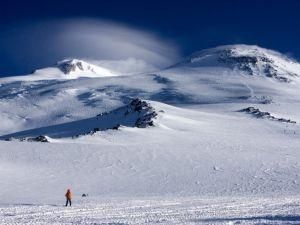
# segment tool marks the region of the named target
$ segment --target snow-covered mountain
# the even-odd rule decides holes
[[[185,196],[288,196],[299,195],[300,171],[299,156],[300,136],[300,66],[298,62],[279,53],[255,46],[239,45],[231,45],[200,51],[173,66],[155,73],[122,76],[79,60],[64,60],[54,67],[38,70],[28,76],[0,78],[0,138],[15,141],[0,141],[0,170],[1,182],[0,203],[25,202],[57,202],[66,187],[72,187],[76,199],[83,193],[99,197],[121,196],[125,197],[170,196],[180,197]],[[50,143],[32,142],[46,140]]]
[[[74,78],[79,77],[99,77],[112,76],[116,76],[112,72],[107,69],[94,65],[93,65],[82,60],[74,59],[67,59],[57,63],[57,66],[62,72],[70,77]]]
[[[17,76],[13,77],[1,78],[1,82],[23,81],[27,81],[50,80],[74,79],[82,77],[94,78],[116,76],[116,75],[108,69],[97,66],[82,60],[74,59],[66,59],[56,63],[53,67],[44,68],[36,70],[31,74],[23,76]]]
[[[289,102],[298,102],[299,74],[300,68],[299,63],[279,53],[255,46],[239,45],[229,45],[201,51],[194,54],[182,62],[154,74],[140,74],[128,76],[116,76],[106,69],[89,64],[81,60],[64,60],[57,63],[56,67],[41,69],[30,75],[4,78],[0,78],[0,103],[1,107],[0,116],[2,123],[0,130],[0,135],[4,135],[17,132],[90,118],[100,113],[111,111],[128,103],[131,98],[138,98],[174,105],[200,106],[204,105],[211,106],[215,104],[246,104],[244,108],[249,108],[253,104],[268,104],[272,106]],[[288,112],[287,119],[297,112]],[[77,79],[81,77],[88,77],[93,79]]]
[[[208,49],[197,52],[188,57],[187,59],[177,65],[178,66],[201,67],[228,67],[232,69],[238,70],[240,72],[245,72],[245,74],[252,75],[264,76],[276,79],[280,81],[288,82],[294,78],[300,76],[300,67],[299,63],[292,59],[284,55],[274,51],[262,48],[257,46],[241,45],[228,45],[226,46],[222,46],[211,49]]]

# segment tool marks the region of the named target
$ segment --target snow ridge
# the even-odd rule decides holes
[[[154,126],[154,122],[153,120],[158,115],[153,107],[147,102],[137,98],[132,100],[129,104],[119,108],[107,113],[102,113],[94,117],[90,118],[67,123],[60,124],[52,126],[23,131],[12,134],[1,136],[0,139],[9,141],[12,140],[17,139],[21,141],[40,142],[48,142],[48,137],[53,138],[57,138],[78,137],[83,135],[92,134],[101,131],[112,129],[117,129],[121,126],[144,128]]]

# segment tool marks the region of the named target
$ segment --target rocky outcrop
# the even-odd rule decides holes
[[[15,138],[14,137],[6,138],[5,141],[11,141],[16,140],[24,142],[24,141],[33,142],[49,142],[49,141],[46,136],[40,135],[41,136],[31,137]]]
[[[154,108],[149,103],[138,98],[134,98],[136,99],[131,100],[129,104],[125,106],[107,113],[103,113],[96,116],[98,117],[109,116],[109,115],[118,114],[122,114],[124,121],[128,118],[131,117],[133,121],[132,124],[133,127],[144,128],[151,126],[155,126],[154,125],[153,119],[158,115]],[[121,123],[107,129],[117,129],[122,125],[124,124]]]
[[[95,134],[96,132],[108,130],[117,130],[121,127],[124,126],[130,127],[145,128],[149,127],[154,126],[154,120],[158,115],[154,108],[149,103],[138,98],[135,98],[129,102],[129,104],[117,109],[110,112],[100,113],[102,114],[97,115],[98,120],[112,120],[111,124],[104,128],[96,127],[86,134]]]
[[[157,115],[157,114],[153,107],[148,103],[147,102],[137,98],[131,101],[125,114],[126,115],[133,112],[137,112],[139,114],[135,123],[135,127],[142,128],[143,128],[154,125],[153,120]]]
[[[268,112],[264,112],[259,110],[259,109],[253,107],[250,107],[240,110],[240,112],[244,112],[252,115],[256,117],[257,118],[267,119],[280,122],[291,123],[295,124],[296,122],[289,119],[282,118],[278,118],[272,115]]]
[[[227,45],[225,46],[221,46],[196,52],[180,63],[175,65],[176,66],[208,67],[223,67],[232,69],[239,73],[241,72],[246,75],[263,76],[274,79],[281,82],[292,82],[296,77],[300,77],[300,64],[296,61],[278,52],[251,45]]]
[[[218,59],[220,63],[223,63],[228,65],[232,67],[243,71],[249,74],[249,75],[262,74],[268,77],[277,79],[278,80],[284,82],[288,82],[291,80],[287,78],[287,76],[291,76],[292,77],[297,76],[297,75],[291,72],[287,72],[287,71],[283,74],[273,60],[265,56],[261,53],[259,53],[255,56],[251,55],[242,55],[236,54],[236,52],[232,49],[226,49],[228,50],[223,50]]]
[[[79,60],[71,59],[73,60],[65,60],[60,62],[59,61],[57,65],[60,70],[65,74],[69,74],[76,71],[82,71],[86,70],[84,68],[83,62]],[[90,67],[86,69],[90,70],[88,71],[94,72],[92,68]]]

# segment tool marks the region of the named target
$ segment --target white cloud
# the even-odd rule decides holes
[[[16,24],[7,30],[0,32],[0,37],[2,53],[6,55],[12,65],[17,66],[21,70],[32,70],[43,67],[52,65],[65,58],[76,58],[92,60],[115,70],[126,73],[149,71],[166,67],[178,61],[180,57],[179,51],[175,44],[170,41],[160,37],[152,32],[145,31],[123,24],[97,19],[75,18],[77,19],[65,19],[34,22],[23,24]]]
[[[138,30],[124,25],[111,22],[87,19],[75,20],[67,20],[60,24],[61,29],[59,31],[56,38],[56,42],[62,52],[69,52],[69,57],[77,57],[100,60],[98,63],[106,65],[110,67],[114,65],[116,70],[124,70],[124,72],[130,72],[130,66],[133,66],[134,72],[137,71],[139,72],[144,69],[151,70],[168,66],[177,61],[179,57],[178,51],[175,45],[148,32]]]

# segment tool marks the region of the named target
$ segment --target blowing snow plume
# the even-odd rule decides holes
[[[66,58],[79,58],[97,65],[103,66],[114,70],[119,73],[132,73],[153,71],[170,65],[177,61],[179,57],[178,51],[175,45],[170,41],[163,39],[152,33],[133,28],[126,25],[97,19],[63,19],[57,20],[45,21],[27,24],[19,24],[13,25],[14,29],[8,28],[4,31],[0,32],[0,47],[7,56],[6,58],[11,62],[7,65],[0,65],[0,71],[4,76],[3,71],[8,71],[13,74],[29,73],[34,69],[42,68],[48,66]]]

